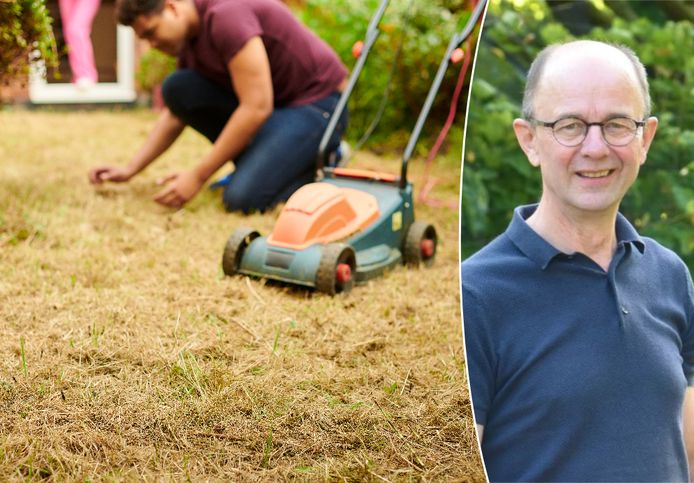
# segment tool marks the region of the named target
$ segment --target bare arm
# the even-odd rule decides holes
[[[239,102],[239,106],[233,113],[211,149],[191,171],[170,175],[167,180],[172,182],[155,196],[156,201],[167,206],[179,207],[193,197],[210,177],[229,160],[237,156],[248,144],[258,130],[271,114],[273,109],[273,93],[271,73],[267,53],[260,37],[253,37],[245,45],[229,62],[228,67]]]
[[[169,148],[182,132],[185,126],[182,120],[174,115],[166,108],[165,108],[157,121],[148,138],[132,159],[128,166],[131,171],[135,174],[139,173],[159,156]]]
[[[127,181],[147,167],[160,155],[167,150],[183,131],[185,124],[165,108],[159,117],[145,142],[133,157],[129,164],[124,167],[101,166],[93,168],[89,173],[90,182],[97,184],[107,181],[121,182]]]
[[[206,180],[228,161],[238,155],[247,145],[258,130],[271,114],[273,109],[273,89],[269,62],[265,48],[260,37],[254,37],[232,58],[228,65],[235,91],[239,100],[239,105],[220,134],[212,149],[201,161],[195,169],[199,176]]]
[[[687,452],[690,475],[690,480],[694,482],[694,387],[688,387],[685,394],[683,409],[684,436]]]

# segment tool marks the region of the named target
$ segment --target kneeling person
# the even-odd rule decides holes
[[[167,184],[155,197],[155,201],[167,206],[178,208],[195,196],[210,177],[229,160],[234,160],[235,173],[224,190],[223,200],[228,210],[261,211],[287,199],[297,188],[313,180],[319,143],[346,82],[347,70],[332,49],[300,23],[282,3],[276,0],[121,0],[116,4],[120,24],[131,25],[139,38],[147,40],[154,48],[178,58],[178,69],[163,82],[162,92],[166,106],[144,144],[125,167],[99,166],[89,171],[89,180],[95,184],[127,181],[144,169],[171,146],[186,126],[190,125],[213,143],[212,149],[190,170],[169,175],[164,180]],[[328,151],[336,149],[348,118],[344,113],[328,146]]]

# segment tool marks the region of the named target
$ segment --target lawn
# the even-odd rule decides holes
[[[174,212],[151,202],[157,177],[192,165],[207,148],[207,141],[188,130],[164,158],[128,184],[94,188],[87,183],[87,169],[98,163],[124,163],[145,137],[155,118],[149,111],[30,111],[0,110],[0,326],[0,480],[285,480],[485,480],[473,432],[461,336],[458,272],[458,216],[455,210],[418,205],[417,218],[435,223],[441,239],[436,263],[429,269],[398,268],[344,296],[329,296],[243,277],[224,278],[220,264],[224,242],[237,225],[249,225],[268,235],[279,211],[249,216],[224,213],[218,193],[204,192],[182,210]],[[436,197],[457,202],[459,167],[449,159],[434,166]],[[358,153],[353,165],[397,173],[399,158]],[[423,162],[418,158],[412,162],[411,177],[417,188]]]

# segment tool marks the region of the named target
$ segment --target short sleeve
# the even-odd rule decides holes
[[[684,373],[689,386],[694,386],[694,286],[691,275],[685,267],[687,288],[686,292],[687,296],[685,311],[687,318],[687,326],[684,333],[683,338],[682,352]]]
[[[495,390],[495,377],[496,357],[489,331],[488,314],[481,297],[476,293],[473,287],[466,283],[465,274],[464,263],[461,267],[463,326],[466,354],[466,362],[476,423],[482,425],[486,425],[487,416]]]
[[[259,36],[263,33],[261,23],[256,12],[254,12],[248,2],[218,2],[210,13],[209,26],[211,37],[216,48],[223,62],[227,64],[252,37]]]

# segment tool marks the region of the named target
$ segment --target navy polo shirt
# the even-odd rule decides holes
[[[686,386],[694,386],[694,291],[690,274],[682,261],[671,251],[637,233],[626,219],[619,214],[616,225],[618,246],[607,272],[582,253],[565,254],[555,249],[525,223],[537,205],[518,207],[507,231],[462,264],[461,271],[466,354],[476,423],[485,426],[481,448],[490,481],[688,481],[688,469],[682,429],[682,408]]]

